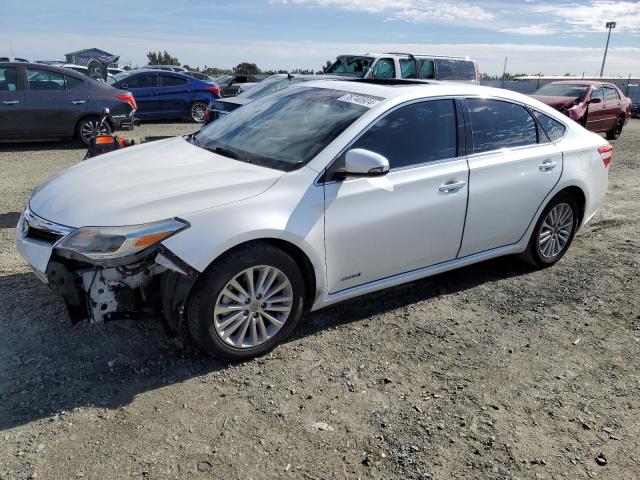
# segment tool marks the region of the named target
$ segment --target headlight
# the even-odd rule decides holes
[[[131,257],[159,243],[174,234],[189,227],[188,222],[175,218],[147,224],[119,227],[82,227],[65,237],[56,245],[56,249],[62,256],[79,259],[84,259],[93,263],[121,263],[117,261]]]

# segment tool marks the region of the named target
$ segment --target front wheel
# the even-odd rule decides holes
[[[194,102],[191,106],[189,114],[189,118],[192,122],[196,123],[200,123],[204,122],[208,104],[204,102]]]
[[[560,193],[550,201],[543,211],[534,229],[526,251],[521,256],[523,260],[539,268],[550,266],[559,261],[566,252],[571,244],[578,226],[579,217],[577,204],[574,198],[566,193]]]
[[[621,117],[616,120],[616,121],[612,129],[606,132],[606,138],[609,140],[613,140],[618,139],[622,132],[624,125],[624,119]]]
[[[304,279],[295,261],[283,251],[267,243],[256,243],[240,247],[225,256],[202,274],[188,303],[187,318],[189,331],[194,340],[208,353],[221,359],[233,361],[244,360],[264,354],[283,342],[291,333],[299,322],[303,312],[305,289]]]

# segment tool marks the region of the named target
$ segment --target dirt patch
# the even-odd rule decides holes
[[[50,175],[81,160],[85,151],[70,144],[1,145],[0,219],[0,479],[52,478],[155,479],[187,478],[302,479],[411,478],[553,479],[566,478],[633,479],[640,473],[640,222],[640,121],[632,121],[615,144],[608,197],[602,211],[578,235],[569,253],[555,267],[536,272],[507,257],[367,296],[307,316],[294,338],[267,357],[232,366],[175,348],[152,321],[121,321],[99,329],[83,323],[70,328],[62,303],[28,271],[14,248],[14,225],[30,191]],[[192,124],[156,124],[143,126],[135,135],[158,135],[190,132]]]

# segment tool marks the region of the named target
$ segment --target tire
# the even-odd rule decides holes
[[[189,110],[189,120],[194,123],[200,123],[204,122],[206,112],[208,105],[207,103],[199,101],[195,101],[191,106]]]
[[[198,280],[187,304],[187,326],[192,339],[207,353],[226,361],[241,361],[265,354],[284,341],[299,323],[304,307],[305,285],[303,276],[295,261],[283,251],[265,242],[257,242],[242,246],[228,253],[205,271]],[[255,287],[252,295],[249,279],[250,275]],[[262,303],[265,299],[273,302]]]
[[[612,129],[606,132],[606,138],[609,140],[614,140],[618,139],[622,132],[624,125],[624,119],[620,116],[616,121]]]
[[[91,136],[91,132],[94,132],[98,125],[99,121],[99,116],[87,116],[79,121],[77,125],[75,134],[77,139],[81,141],[84,145],[88,146],[90,141]],[[101,134],[110,135],[112,131],[111,127],[106,121],[100,131]]]
[[[547,205],[540,216],[532,233],[527,249],[519,256],[522,260],[538,268],[544,268],[554,265],[562,258],[570,246],[577,230],[579,218],[579,209],[575,199],[571,194],[561,192],[552,199]],[[553,210],[554,215],[550,215]]]

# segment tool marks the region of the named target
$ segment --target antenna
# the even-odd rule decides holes
[[[14,52],[12,42],[13,41],[9,40],[10,48],[10,55],[13,60],[14,57]]]

